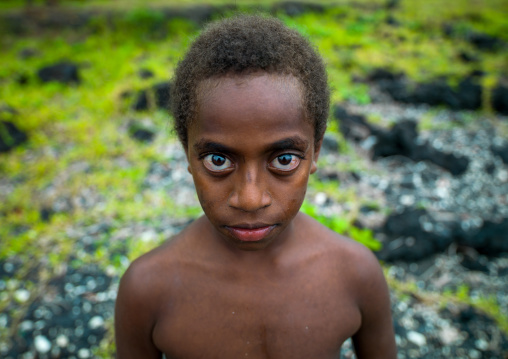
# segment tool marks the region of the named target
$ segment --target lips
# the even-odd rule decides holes
[[[257,224],[247,225],[226,226],[226,227],[232,235],[241,241],[248,242],[255,242],[260,241],[266,237],[275,227],[275,225]]]

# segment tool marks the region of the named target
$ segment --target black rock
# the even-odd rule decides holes
[[[466,231],[461,228],[458,231],[458,244],[465,245],[471,247],[483,254],[494,255],[504,252],[508,252],[508,218],[505,218],[497,223],[489,220],[485,221],[483,225],[480,229],[474,229]]]
[[[136,98],[132,107],[136,111],[144,111],[149,109],[150,107],[149,97],[154,96],[155,104],[156,107],[161,109],[168,110],[170,105],[170,94],[171,84],[168,82],[162,82],[155,85],[148,89],[139,91],[136,96]]]
[[[182,8],[175,12],[170,10],[166,15],[167,18],[183,18],[188,20],[196,24],[202,25],[212,20],[215,15],[228,11],[234,10],[234,6],[225,5],[221,6],[214,6],[207,4],[200,4]]]
[[[318,171],[318,174],[317,174],[320,181],[326,182],[331,181],[338,181],[339,179],[339,175],[337,172],[333,171],[328,171],[324,170],[322,171]]]
[[[409,119],[403,119],[396,123],[389,131],[369,124],[364,116],[351,114],[344,108],[340,106],[335,106],[334,111],[334,117],[339,120],[339,127],[341,132],[348,139],[357,142],[362,141],[371,136],[376,136],[376,143],[372,146],[371,155],[374,160],[379,158],[399,155],[404,156],[414,161],[429,161],[447,170],[455,176],[463,174],[467,169],[469,165],[469,160],[465,157],[460,157],[453,154],[441,152],[433,148],[427,144],[417,144],[416,140],[418,136],[416,121]]]
[[[503,267],[498,269],[498,273],[497,273],[499,277],[503,277],[508,276],[508,267]]]
[[[324,11],[325,7],[319,4],[308,2],[308,3],[297,1],[285,1],[274,5],[273,10],[274,12],[283,11],[287,15],[292,17],[301,15],[308,12],[315,12],[320,13]]]
[[[153,72],[147,69],[141,69],[138,73],[141,78],[144,79],[152,78],[154,76]]]
[[[35,49],[30,48],[26,48],[19,51],[18,56],[22,59],[26,59],[35,57],[38,55],[38,51]]]
[[[459,54],[459,59],[464,62],[467,63],[478,62],[478,57],[470,53],[465,51],[461,51]]]
[[[391,15],[387,16],[387,17],[385,21],[386,23],[387,24],[394,27],[398,27],[400,25],[399,21],[398,21]]]
[[[419,145],[414,148],[412,154],[413,154],[412,159],[416,161],[421,161],[426,160],[431,162],[449,171],[452,175],[457,176],[461,175],[467,170],[470,161],[465,157],[460,157],[454,154],[441,152],[433,148],[428,145]]]
[[[496,146],[492,145],[490,149],[491,149],[492,153],[500,157],[505,164],[508,164],[508,143],[507,143],[502,146]]]
[[[415,88],[412,94],[408,95],[402,102],[427,104],[433,106],[444,105],[456,110],[464,109],[471,110],[475,110],[481,108],[482,92],[482,87],[471,77],[467,77],[460,82],[457,88],[450,86],[445,79],[439,79],[426,83],[418,84]]]
[[[454,25],[450,23],[444,23],[442,26],[442,30],[445,36],[448,37],[452,37],[455,31]]]
[[[367,80],[370,81],[376,82],[385,80],[392,81],[400,79],[403,77],[403,74],[391,71],[391,70],[384,68],[377,68],[372,71],[371,71],[367,77]]]
[[[148,110],[148,95],[146,90],[141,90],[137,95],[134,103],[132,107],[135,111],[143,111]]]
[[[389,215],[384,224],[384,225],[377,230],[385,234],[389,240],[388,244],[384,246],[382,250],[375,254],[380,258],[387,261],[400,260],[409,261],[422,259],[443,250],[453,242],[454,223],[440,222],[441,226],[443,230],[439,232],[430,232],[425,230],[423,224],[428,221],[435,222],[435,220],[423,209],[408,208],[402,212]]]
[[[473,45],[480,50],[487,51],[495,51],[499,49],[504,42],[499,38],[488,34],[478,32],[470,31],[466,36],[467,41]]]
[[[494,163],[490,162],[492,163],[487,163],[484,168],[487,174],[492,175],[494,172],[496,168],[494,164]],[[508,159],[508,151],[507,153],[507,161]]]
[[[428,213],[423,209],[409,209],[401,213],[396,213],[389,216],[385,222],[383,229],[383,232],[388,235],[407,236],[413,236],[421,230],[420,218]]]
[[[410,84],[410,83],[405,77],[401,77],[393,80],[383,80],[378,83],[379,87],[382,91],[386,93],[396,101],[404,103],[416,103],[416,101],[413,94],[414,90],[414,85]]]
[[[489,270],[487,266],[480,263],[477,259],[472,257],[468,255],[465,255],[460,262],[461,265],[466,268],[472,271],[478,271],[486,273],[489,273]]]
[[[498,84],[494,89],[492,95],[492,106],[494,110],[501,114],[506,115],[508,116],[508,86],[504,86],[500,84]]]
[[[39,77],[42,82],[46,82],[55,81],[67,84],[72,83],[80,83],[80,79],[77,65],[71,62],[61,62],[53,65],[42,67],[38,72]]]
[[[376,83],[381,91],[386,93],[396,101],[404,103],[419,104],[427,104],[431,106],[439,106],[443,105],[458,110],[462,109],[473,110],[481,108],[482,102],[482,88],[477,79],[480,74],[475,73],[461,80],[456,88],[451,86],[448,82],[446,78],[440,78],[424,83],[414,83],[410,81],[402,74],[393,72],[389,70],[381,68],[373,71],[368,75],[367,80]]]
[[[393,10],[399,7],[400,4],[400,0],[388,0],[385,5],[386,9],[391,10]]]
[[[26,73],[22,73],[22,74],[17,75],[16,80],[17,83],[21,85],[26,85],[29,81],[29,77]]]
[[[411,120],[402,120],[393,126],[391,130],[384,130],[378,129],[373,131],[373,134],[377,137],[377,141],[372,150],[372,156],[374,159],[382,157],[386,157],[396,155],[401,155],[412,159],[414,149],[416,148],[415,141],[418,136],[416,126],[416,122]]]
[[[151,129],[148,128],[137,122],[133,121],[129,124],[129,126],[128,131],[130,136],[136,140],[140,142],[152,142],[155,136],[155,132]]]
[[[361,141],[367,138],[372,133],[372,128],[364,116],[360,115],[350,114],[343,106],[338,105],[334,107],[334,116],[339,122],[339,128],[344,137],[350,140],[357,142]]]
[[[27,141],[27,134],[19,129],[13,122],[0,120],[0,153],[9,151]]]
[[[140,142],[151,142],[153,139],[155,135],[155,133],[149,130],[145,129],[138,129],[134,131],[133,131],[131,135],[132,137]]]
[[[331,152],[338,152],[339,148],[339,144],[336,138],[325,133],[322,143],[322,150],[328,151]]]
[[[40,219],[44,222],[49,222],[54,213],[54,212],[51,208],[47,207],[43,207],[40,211]]]
[[[165,110],[169,109],[170,101],[170,96],[171,86],[170,82],[162,82],[164,83],[160,83],[153,86],[153,89],[155,93],[155,102],[157,107]]]

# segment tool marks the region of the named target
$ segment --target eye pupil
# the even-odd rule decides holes
[[[292,159],[292,155],[286,154],[278,157],[278,162],[282,165],[288,165],[290,164]]]
[[[217,166],[223,166],[226,161],[227,160],[223,157],[218,155],[213,155],[211,161],[212,159],[212,163]]]

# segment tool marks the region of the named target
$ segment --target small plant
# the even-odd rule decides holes
[[[319,214],[316,208],[307,202],[304,202],[301,208],[301,211],[309,215],[324,225],[337,233],[345,235],[362,244],[374,251],[378,251],[382,248],[382,244],[374,238],[372,231],[368,229],[361,229],[356,227],[347,219],[343,217],[329,217]]]

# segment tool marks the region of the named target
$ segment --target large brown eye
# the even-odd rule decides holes
[[[221,172],[226,171],[232,168],[233,168],[233,163],[227,157],[217,154],[208,154],[210,155],[206,155],[203,159],[203,163],[206,168],[210,171],[215,172]]]
[[[297,156],[293,154],[284,154],[275,158],[275,159],[270,162],[269,166],[278,170],[283,171],[290,171],[296,168],[297,168],[301,161],[301,159]]]

